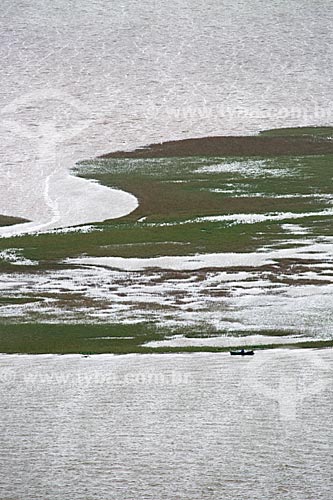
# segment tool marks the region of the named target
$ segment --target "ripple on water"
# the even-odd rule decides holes
[[[309,498],[330,499],[330,450],[332,439],[332,430],[328,416],[332,410],[332,393],[328,384],[333,360],[331,350],[277,351],[257,352],[252,359],[233,359],[229,354],[94,356],[87,358],[76,356],[0,356],[2,400],[0,411],[3,429],[0,434],[0,460],[2,464],[1,489],[3,498],[47,498],[51,500],[99,498],[104,499],[144,498],[161,500],[175,498],[243,500],[246,487],[246,498],[265,498],[302,500]]]

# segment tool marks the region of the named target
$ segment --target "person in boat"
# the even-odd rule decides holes
[[[245,354],[245,350],[243,349],[242,348],[240,352],[243,356]]]

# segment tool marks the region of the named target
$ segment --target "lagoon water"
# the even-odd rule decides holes
[[[99,0],[36,0],[29,2],[2,0],[0,11],[1,34],[0,123],[0,214],[24,217],[39,224],[59,225],[67,207],[60,202],[69,169],[79,160],[118,149],[131,148],[157,141],[206,135],[254,133],[270,127],[332,124],[331,1],[267,0],[170,0],[115,1]],[[226,355],[57,357],[1,356],[0,361],[0,443],[0,499],[5,500],[123,500],[152,499],[295,500],[327,500],[331,499],[330,468],[332,397],[327,383],[333,352],[310,350],[300,360],[295,351],[262,352],[250,360],[234,360]],[[81,222],[82,205],[93,197],[93,186],[87,182],[85,189],[74,189],[78,207],[70,223]],[[94,221],[105,216],[94,211]]]
[[[275,350],[256,353],[255,357],[239,359],[227,354],[94,356],[87,358],[76,356],[0,356],[1,423],[0,444],[0,499],[5,500],[138,500],[190,500],[331,500],[331,472],[332,428],[329,417],[333,404],[331,380],[333,356],[331,350]]]

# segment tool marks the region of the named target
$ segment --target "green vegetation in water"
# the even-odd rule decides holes
[[[35,302],[39,302],[40,299],[33,297],[14,297],[0,296],[0,306],[3,304],[25,304]]]
[[[230,347],[193,346],[185,347],[161,347],[155,348],[144,346],[147,342],[165,339],[171,332],[166,329],[158,329],[153,325],[140,323],[127,325],[111,324],[99,325],[91,324],[66,324],[25,323],[21,324],[0,324],[0,352],[11,354],[16,353],[41,354],[47,353],[60,354],[71,354],[75,353],[90,354],[112,353],[117,354],[142,353],[207,352],[222,352],[231,350]],[[283,344],[283,332],[276,332],[281,338],[281,343],[273,345],[262,345],[234,346],[232,350],[240,348],[251,349],[262,349],[282,347],[289,348],[293,347],[314,348],[333,346],[333,340],[308,342],[293,344]],[[202,336],[202,331],[196,331],[198,337]]]
[[[286,233],[283,224],[290,223],[306,228],[308,237],[333,236],[332,214],[324,212],[332,208],[332,176],[333,154],[320,155],[265,157],[224,157],[218,156],[202,157],[139,159],[109,159],[81,162],[75,169],[74,174],[87,179],[94,179],[104,185],[132,193],[139,199],[139,207],[132,213],[122,218],[94,224],[91,232],[48,233],[0,239],[0,270],[4,273],[17,273],[23,277],[25,273],[39,273],[43,277],[48,270],[72,268],[64,259],[82,256],[103,257],[152,257],[168,255],[186,255],[227,252],[256,252],[263,248],[276,248],[283,243],[284,248],[295,246],[305,237],[301,234]],[[0,352],[61,353],[83,352],[88,353],[173,352],[222,351],[230,348],[196,347],[150,349],[143,344],[151,340],[161,340],[174,332],[159,329],[151,324],[126,325],[44,324],[36,312],[32,323],[10,324],[0,323]],[[0,299],[0,306],[7,307],[52,299],[60,307],[74,308],[80,305],[84,308],[96,307],[95,301],[77,293],[59,294],[39,291],[36,295],[11,297],[4,294]],[[280,213],[315,214],[311,217],[289,218],[251,223],[241,223],[230,220],[197,220],[206,217]],[[298,129],[285,129],[266,131],[262,135],[281,137],[306,135],[317,139],[332,137],[333,127],[314,128],[307,127]],[[19,256],[39,263],[35,266],[18,265],[6,259],[6,250],[20,249]],[[297,347],[317,347],[332,346],[331,340],[307,343],[296,343]],[[0,217],[0,223],[18,223],[18,219]],[[203,336],[204,327],[200,332],[184,332],[187,337]],[[284,331],[272,333],[281,336],[281,344],[268,347],[282,347]],[[260,349],[266,346],[245,346]],[[96,338],[109,336],[113,339]]]
[[[196,221],[201,217],[240,214],[261,214],[281,212],[301,213],[316,212],[331,208],[330,198],[333,156],[287,157],[274,159],[222,158],[193,158],[129,160],[122,159],[100,160],[77,165],[76,174],[88,179],[94,178],[104,185],[119,188],[132,193],[139,198],[140,205],[134,212],[123,218],[94,224],[95,230],[89,233],[78,232],[19,236],[12,238],[0,239],[0,251],[9,248],[20,248],[24,258],[39,261],[42,269],[58,266],[60,260],[68,257],[91,256],[152,257],[163,255],[188,255],[198,253],[231,252],[247,252],[285,239],[285,233],[281,229],[281,223],[295,222],[292,217],[281,221],[265,221],[255,224],[236,224],[231,221]],[[297,219],[297,224],[306,224],[314,234],[319,233],[325,224],[326,234],[333,234],[330,214]],[[224,171],[208,172],[203,170],[219,164],[232,167]],[[0,266],[4,270],[18,267],[0,258]],[[289,234],[287,238],[297,240],[301,236]],[[22,271],[28,267],[19,266]]]

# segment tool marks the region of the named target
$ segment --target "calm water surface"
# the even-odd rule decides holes
[[[77,356],[0,356],[1,417],[0,450],[1,475],[0,499],[63,500],[211,499],[241,500],[245,499],[327,500],[331,498],[331,472],[332,426],[328,416],[332,411],[331,373],[333,356],[331,350],[276,350],[256,353],[253,358],[236,359],[227,354],[95,356],[88,358]]]

